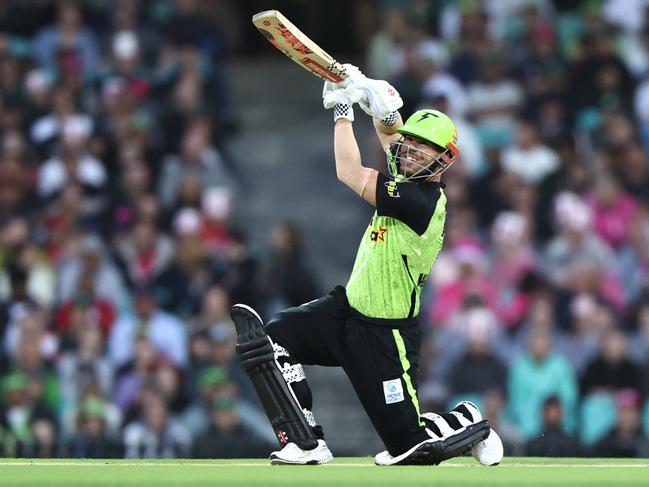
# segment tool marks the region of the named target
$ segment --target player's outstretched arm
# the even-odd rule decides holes
[[[334,147],[336,166],[336,173],[339,180],[348,186],[369,203],[376,207],[376,189],[378,173],[376,170],[362,166],[360,151],[353,131],[352,120],[343,117],[336,119],[334,131]]]

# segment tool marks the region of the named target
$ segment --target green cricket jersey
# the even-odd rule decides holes
[[[417,184],[397,182],[379,173],[376,191],[376,210],[360,244],[352,273],[346,287],[349,303],[355,310],[368,317],[386,319],[403,319],[416,317],[419,313],[421,289],[443,244],[444,228],[446,213],[446,198],[440,183]]]

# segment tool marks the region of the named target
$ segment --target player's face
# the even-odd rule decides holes
[[[412,136],[405,136],[401,150],[401,171],[407,176],[415,175],[424,169],[435,163],[436,159],[443,154],[444,150],[440,147]]]

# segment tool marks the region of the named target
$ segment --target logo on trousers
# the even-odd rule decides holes
[[[383,381],[383,387],[385,399],[386,404],[390,404],[400,402],[404,400],[404,394],[402,384],[400,379],[392,379],[394,380]]]

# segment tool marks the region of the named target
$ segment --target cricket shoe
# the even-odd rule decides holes
[[[392,456],[386,451],[380,453],[375,456],[375,464],[380,466],[397,465],[437,465],[443,461],[465,454],[482,441],[488,436],[490,428],[486,420],[482,420],[474,424],[470,424],[445,438],[435,437],[417,444],[407,451],[397,456]]]
[[[473,457],[485,466],[496,466],[502,461],[504,454],[503,444],[498,434],[492,429],[490,429],[489,436],[472,448],[471,453]],[[450,413],[454,413],[462,425],[468,421],[472,424],[482,421],[482,416],[476,405],[468,401],[460,401],[453,409]]]
[[[280,450],[271,453],[269,458],[271,465],[316,465],[329,463],[333,460],[333,456],[323,439],[318,439],[318,446],[310,450],[303,450],[296,444],[292,442],[288,443]]]

